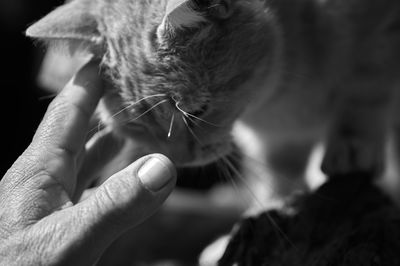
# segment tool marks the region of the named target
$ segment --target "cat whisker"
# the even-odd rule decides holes
[[[289,179],[284,176],[283,176],[277,172],[271,171],[272,167],[266,163],[259,160],[251,156],[250,156],[238,149],[237,152],[240,154],[232,154],[231,156],[235,159],[244,159],[248,162],[243,164],[243,165],[250,174],[258,180],[263,183],[264,183],[269,186],[268,189],[272,191],[272,187],[274,187],[273,182],[268,178],[262,176],[258,173],[256,169],[261,168],[262,168],[262,172],[268,174],[266,175],[282,180],[279,182],[286,182],[284,183],[290,186],[297,183],[296,179]]]
[[[235,153],[229,155],[229,157],[236,161],[245,161],[245,162],[241,164],[241,166],[245,172],[246,177],[247,176],[251,176],[251,178],[265,186],[265,190],[266,189],[270,191],[273,192],[273,189],[274,185],[269,177],[269,176],[273,176],[273,175],[272,171],[268,170],[271,168],[264,163],[244,153],[239,149],[237,149]],[[266,176],[262,176],[260,172],[256,170],[260,168],[260,166],[262,170],[262,174],[266,173],[268,175]]]
[[[100,130],[102,125],[105,125],[107,121],[109,121],[114,118],[115,118],[122,113],[132,107],[138,104],[143,101],[151,98],[160,97],[165,97],[168,95],[164,94],[153,94],[155,95],[150,95],[142,98],[132,103],[118,111],[106,119],[106,121],[99,121],[97,126],[89,130],[89,134],[90,133],[97,129],[99,132]]]
[[[190,127],[187,121],[187,120],[184,115],[180,116],[182,117],[183,121],[186,126],[188,130],[197,142],[202,146],[203,146],[203,145],[200,139],[199,138]]]
[[[175,118],[175,113],[173,113],[172,116],[170,124],[168,133],[167,137],[170,138],[172,134],[172,131]]]
[[[251,203],[243,194],[243,192],[236,183],[234,178],[231,173],[230,174],[229,168],[224,161],[220,159],[221,160],[217,160],[217,167],[218,171],[227,182],[231,183],[233,188],[236,192],[242,198],[246,205],[250,205]]]
[[[242,182],[246,187],[248,190],[252,195],[252,196],[263,209],[265,209],[264,204],[261,203],[261,202],[256,196],[239,171],[227,157],[222,157],[222,159],[230,168],[234,173]],[[296,250],[298,250],[296,246],[294,244],[289,238],[287,234],[283,231],[274,219],[269,215],[267,215],[267,216],[271,223],[277,230],[280,235],[283,236],[286,241]]]
[[[99,133],[102,129],[102,125],[103,126],[106,124],[100,120],[98,121],[96,126],[93,126],[93,128],[90,128],[88,131],[88,135],[92,135],[93,132],[93,135],[96,130],[97,132],[95,133]]]
[[[179,102],[176,102],[175,105],[178,110],[186,117],[189,117],[189,114],[185,111],[179,107]]]
[[[246,166],[246,170],[250,171],[253,174],[251,175],[255,177],[259,180],[265,181],[265,178],[261,177],[253,168],[257,168],[261,167],[264,171],[266,171],[270,174],[273,174],[271,173],[269,173],[270,171],[268,171],[271,168],[265,163],[260,160],[257,160],[257,159],[250,156],[239,149],[237,149],[237,154],[232,154],[231,156],[235,159],[241,159],[245,160],[254,167],[249,167],[246,163],[242,165]]]
[[[132,122],[138,119],[139,119],[153,110],[160,105],[168,101],[168,100],[165,99],[155,104],[147,110],[145,111],[140,115],[132,119],[129,119],[126,123]]]
[[[185,118],[188,120],[193,124],[199,128],[203,130],[206,130],[200,125],[198,124],[200,123],[196,123],[198,122],[194,120],[189,116]]]
[[[264,203],[263,205],[262,203],[255,194],[250,186],[235,165],[225,156],[223,157],[221,157],[221,159],[229,168],[234,174],[243,184],[254,199],[257,204],[258,204],[260,208],[264,209],[265,207]]]
[[[221,6],[222,5],[218,3],[216,4],[211,5],[206,9],[211,9],[215,7]]]
[[[42,96],[38,98],[39,101],[43,101],[55,98],[58,94],[59,93],[53,93],[53,94]]]
[[[240,172],[229,159],[225,156],[220,156],[217,152],[213,152],[216,157],[217,158],[221,158],[222,162],[224,162],[227,167],[234,173],[234,175],[238,177],[244,185],[256,202],[261,208],[266,208],[256,196],[249,185],[247,184],[246,180]],[[191,117],[185,117],[184,114],[181,116],[188,130],[191,134],[202,147],[203,145],[199,138],[190,127],[187,121],[188,119],[193,122],[190,118]]]
[[[218,125],[203,119],[192,114],[186,111],[185,111],[179,106],[180,102],[173,98],[172,98],[175,102],[175,107],[182,113],[187,117],[191,117],[196,119],[207,124],[211,125],[215,127],[221,127],[221,125]]]
[[[242,193],[243,193],[239,188],[231,174],[230,172],[229,174],[229,169],[234,172],[234,175],[240,179],[244,184],[246,189],[251,193],[252,197],[256,200],[262,205],[259,200],[252,191],[250,187],[247,183],[244,178],[239,171],[233,164],[230,160],[228,156],[222,156],[220,161],[216,161],[220,167],[217,168],[224,172],[223,173],[226,177],[227,181],[230,181],[235,190],[237,191],[239,195],[242,195],[242,198],[246,201],[247,201],[246,197],[244,197]],[[284,238],[290,245],[294,247],[295,250],[298,250],[294,243],[290,240],[288,236],[280,227],[276,222],[272,216],[268,215],[267,216],[271,223],[276,229],[278,234]]]
[[[263,209],[267,209],[264,207],[266,207],[260,200],[253,191],[252,189],[240,172],[232,162],[225,156],[220,156],[219,154],[215,153],[214,154],[218,157],[216,158],[221,158],[222,162],[226,163],[225,164],[235,175],[243,184],[257,204]],[[277,230],[280,235],[284,237],[285,240],[297,250],[297,248],[289,238],[282,230],[273,218],[269,215],[267,216],[271,223]],[[201,141],[193,131],[190,127],[185,116],[183,113],[181,116],[185,124],[189,131],[193,136],[199,143],[201,145],[203,145]],[[234,182],[232,177],[231,179],[234,187],[238,187],[237,186]]]
[[[152,95],[144,97],[140,99],[135,102],[130,104],[114,114],[107,119],[110,119],[114,118],[119,115],[126,110],[146,100],[151,98],[158,97],[166,97],[166,94],[154,94],[156,95]]]
[[[223,127],[220,125],[218,125],[205,120],[194,115],[189,113],[187,113],[187,115],[198,120],[210,125],[217,127]]]

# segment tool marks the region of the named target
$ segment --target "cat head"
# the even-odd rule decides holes
[[[273,18],[264,2],[258,0],[75,0],[60,7],[32,26],[26,31],[28,36],[50,42],[65,42],[70,49],[85,49],[101,60],[104,72],[112,85],[107,89],[102,103],[104,107],[103,114],[109,115],[102,120],[118,131],[133,138],[145,135],[149,152],[163,152],[180,165],[204,164],[225,155],[231,150],[230,132],[234,122],[258,94],[260,89],[245,85],[254,77],[258,68],[269,69],[264,75],[268,75],[272,68],[276,42],[273,27]]]

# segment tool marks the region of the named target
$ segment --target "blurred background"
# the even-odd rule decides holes
[[[0,145],[2,153],[0,163],[0,173],[2,177],[13,162],[23,151],[30,142],[35,130],[43,115],[50,100],[42,97],[49,94],[37,86],[36,78],[42,58],[44,54],[44,48],[34,44],[33,41],[24,36],[24,32],[27,27],[35,21],[63,2],[58,0],[42,0],[38,1],[20,0],[0,0],[0,46],[1,60],[0,64],[1,88],[1,97],[0,112],[2,119]]]

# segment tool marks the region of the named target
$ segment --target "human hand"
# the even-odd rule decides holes
[[[35,135],[31,144],[8,171],[0,183],[0,265],[93,265],[107,247],[120,235],[128,229],[137,225],[155,212],[173,190],[176,180],[176,172],[172,164],[166,157],[156,154],[141,158],[123,170],[112,176],[84,200],[74,204],[74,198],[78,197],[88,182],[80,180],[86,178],[82,173],[81,169],[91,169],[90,165],[99,165],[87,156],[94,153],[85,150],[86,135],[90,118],[102,94],[98,69],[94,63],[89,63],[79,72],[50,105],[46,114]]]

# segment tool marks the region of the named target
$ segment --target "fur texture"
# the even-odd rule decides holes
[[[124,136],[135,138],[146,134],[145,146],[149,152],[158,151],[170,156],[178,165],[202,165],[226,155],[231,148],[231,134],[235,121],[241,121],[259,147],[248,148],[245,139],[238,140],[248,157],[249,170],[245,174],[249,176],[254,175],[254,168],[277,177],[275,187],[278,194],[287,194],[288,183],[295,185],[291,178],[303,175],[312,148],[319,142],[325,143],[326,151],[322,166],[326,173],[333,176],[357,172],[367,172],[377,176],[382,170],[384,161],[384,146],[390,131],[398,125],[398,93],[400,62],[400,7],[398,0],[264,0],[79,0],[75,0],[61,7],[28,29],[27,35],[42,39],[90,42],[90,50],[100,59],[111,84],[103,100],[104,121]],[[261,162],[254,166],[254,159]]]

